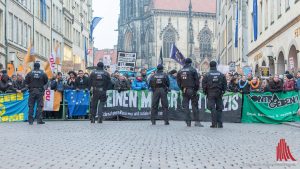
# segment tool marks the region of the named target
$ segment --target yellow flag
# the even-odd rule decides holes
[[[31,42],[30,43],[28,47],[27,52],[27,53],[24,59],[24,64],[27,65],[29,64],[27,63],[34,62],[35,62],[36,59],[34,55],[30,55],[32,54],[31,51],[33,46]]]
[[[48,61],[47,60],[44,64],[44,69],[46,74],[49,79],[52,78],[53,74],[50,66],[50,62]]]
[[[14,75],[15,70],[13,69],[15,69],[13,64],[11,63],[10,62],[7,66],[7,73],[9,77],[12,77],[13,73]]]
[[[57,43],[54,49],[55,60],[55,64],[58,65],[60,64],[60,48],[59,47],[61,46]]]

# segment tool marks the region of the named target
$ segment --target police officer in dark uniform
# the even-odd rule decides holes
[[[200,122],[200,117],[198,105],[199,95],[197,94],[200,85],[199,78],[197,71],[191,66],[192,62],[191,58],[187,58],[186,60],[185,58],[185,64],[183,68],[178,72],[177,77],[178,86],[181,88],[183,97],[182,103],[182,107],[185,114],[186,114],[186,118],[185,119],[188,127],[191,127],[191,123],[192,119],[190,114],[189,105],[190,100],[192,103],[192,107],[193,115],[195,123],[195,126],[199,127],[203,127],[203,126]]]
[[[34,62],[34,70],[27,74],[25,78],[25,83],[28,87],[29,91],[29,98],[28,102],[29,108],[29,114],[28,121],[30,125],[32,125],[34,120],[34,118],[33,116],[35,103],[37,103],[37,107],[36,114],[37,124],[45,124],[45,121],[44,123],[42,118],[43,106],[43,100],[45,88],[48,82],[48,78],[46,74],[41,70],[40,69],[40,65],[37,61],[35,64]]]
[[[169,125],[168,110],[168,103],[167,96],[170,84],[169,79],[167,74],[163,72],[163,65],[158,65],[157,68],[157,72],[151,77],[150,81],[150,85],[153,92],[152,98],[151,113],[151,119],[152,125],[155,125],[158,112],[159,101],[161,100],[161,102],[163,110],[163,116],[165,124],[165,125]]]
[[[222,97],[225,92],[227,87],[227,83],[225,75],[218,71],[217,70],[216,65],[217,67],[217,63],[215,61],[211,61],[210,64],[210,70],[204,77],[202,82],[203,90],[203,91],[207,96],[208,103],[207,104],[208,109],[211,111],[212,125],[209,127],[214,128],[223,128],[222,115],[223,106],[223,102]]]
[[[104,64],[101,62],[100,61],[97,65],[97,69],[92,72],[90,76],[90,81],[89,83],[93,93],[91,104],[91,118],[90,116],[91,123],[95,123],[96,109],[97,111],[98,104],[99,99],[100,101],[100,102],[98,110],[98,123],[102,123],[103,117],[103,111],[107,98],[106,93],[111,82],[110,76],[109,73],[104,70]]]

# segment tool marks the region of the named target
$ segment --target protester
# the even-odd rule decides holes
[[[14,91],[13,90],[12,87],[13,89],[12,82],[10,80],[9,75],[8,77],[7,72],[6,70],[2,70],[0,82],[0,92],[4,93],[7,92],[5,93],[10,92]]]
[[[76,79],[77,75],[74,71],[71,71],[67,74],[69,75],[69,79],[68,77],[66,88],[70,90],[75,90],[76,89],[75,84]]]
[[[252,77],[254,78],[250,81],[249,85],[250,83],[250,92],[260,92],[261,90],[260,86],[261,88],[260,80],[256,77]]]
[[[58,91],[63,93],[64,89],[62,74],[61,72],[58,72],[57,75],[54,75],[50,83],[51,90],[53,90]]]
[[[268,92],[269,90],[269,83],[267,79],[263,79],[262,81],[261,88],[260,92]]]
[[[25,92],[27,89],[28,91],[28,89],[25,83],[23,76],[21,74],[17,74],[17,78],[14,82],[13,80],[13,91],[19,93]]]
[[[280,80],[278,75],[274,75],[274,77],[270,80],[269,84],[269,88],[270,92],[281,92],[283,89],[283,84],[281,80]]]
[[[296,85],[296,89],[299,90],[300,90],[300,71],[298,71],[297,74],[296,83],[295,81]]]
[[[136,78],[135,79],[132,83],[131,88],[133,90],[139,90],[137,91],[142,90],[147,90],[148,88],[147,82],[145,81],[140,73],[138,73]]]
[[[172,90],[176,91],[180,91],[180,89],[177,83],[177,71],[175,70],[171,70],[169,73],[168,77],[170,82],[170,86],[169,89]]]
[[[140,70],[140,73],[143,79],[143,81],[147,81],[147,69],[143,68]]]
[[[89,81],[88,77],[84,76],[84,74],[83,70],[79,70],[78,73],[78,75],[75,81],[75,86],[76,90],[88,90],[89,86]]]
[[[11,80],[13,82],[17,80],[17,75],[13,74],[15,75],[12,75]]]
[[[115,85],[114,90],[117,90],[119,92],[130,90],[130,83],[126,77],[121,75],[118,77],[118,80]]]
[[[242,76],[242,77],[239,81],[238,83],[239,89],[240,92],[244,94],[249,94],[250,87],[249,82],[246,77],[247,76]]]
[[[286,81],[284,82],[283,89],[285,91],[293,91],[295,88],[295,82],[293,78],[293,75],[289,74],[287,74],[286,77]]]
[[[234,77],[232,78],[231,78],[228,89],[229,92],[238,92],[239,90],[238,82],[238,78]]]

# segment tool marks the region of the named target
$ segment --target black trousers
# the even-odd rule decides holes
[[[169,121],[168,112],[168,102],[167,95],[168,93],[166,89],[162,88],[157,88],[156,90],[155,88],[152,96],[151,115],[151,121],[153,121],[157,119],[159,103],[160,100],[163,110],[163,115],[164,121]]]
[[[104,107],[106,103],[107,98],[106,93],[106,91],[102,91],[97,89],[95,89],[94,88],[93,93],[91,104],[91,118],[95,118],[96,114],[96,111],[98,116],[98,117],[103,118],[103,113]],[[99,108],[98,106],[98,102],[100,101]],[[97,113],[97,109],[98,107],[98,111]]]
[[[207,101],[208,99],[207,106],[210,111],[211,111],[212,125],[216,125],[217,124],[222,125],[223,122],[222,117],[222,111],[224,106],[223,105],[222,95],[223,95],[221,90],[217,89],[207,90]]]
[[[186,88],[183,92],[182,109],[186,116],[185,120],[188,121],[192,121],[191,113],[189,109],[189,104],[191,100],[191,102],[192,108],[194,121],[200,121],[200,114],[198,106],[199,96],[197,93],[197,91],[195,91],[192,89]]]
[[[34,108],[35,104],[37,104],[36,117],[36,118],[38,122],[42,122],[43,118],[42,114],[43,112],[43,106],[44,102],[43,99],[44,95],[44,91],[43,90],[38,88],[33,88],[35,89],[31,89],[29,93],[29,101],[28,99],[29,111],[28,120],[29,122],[33,122],[34,120],[33,113],[34,115]]]

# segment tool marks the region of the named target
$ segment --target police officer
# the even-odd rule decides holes
[[[216,69],[217,64],[215,61],[211,61],[210,64],[210,70],[204,77],[202,82],[203,90],[203,91],[207,96],[208,103],[207,104],[208,109],[211,111],[212,125],[209,127],[214,128],[223,128],[222,120],[222,116],[223,104],[222,97],[226,90],[227,86],[226,78],[225,77],[221,72],[217,71],[217,67]]]
[[[36,113],[37,124],[45,124],[45,121],[44,123],[42,118],[43,104],[43,100],[45,88],[48,82],[48,78],[46,74],[41,70],[40,69],[40,65],[37,61],[35,64],[34,62],[34,70],[27,74],[25,78],[25,83],[28,87],[29,91],[29,98],[28,102],[29,108],[29,114],[28,119],[29,125],[32,125],[34,120],[34,117],[33,117],[35,102],[37,105],[36,104],[37,108]]]
[[[98,110],[98,123],[102,123],[103,117],[103,110],[107,99],[106,92],[108,89],[109,85],[111,82],[110,75],[104,69],[104,64],[101,62],[100,61],[97,65],[97,69],[92,72],[90,76],[90,81],[89,83],[92,88],[93,95],[91,105],[91,118],[90,116],[91,123],[95,123],[96,109],[97,111],[98,104],[99,99],[100,101],[100,102]]]
[[[153,92],[152,98],[151,113],[151,119],[152,125],[155,125],[158,112],[159,101],[161,100],[161,102],[163,110],[163,116],[165,124],[165,125],[169,125],[168,112],[168,103],[167,96],[169,88],[170,82],[169,84],[169,79],[167,74],[163,72],[163,67],[162,65],[158,65],[157,68],[157,72],[151,77],[150,81],[150,85]]]
[[[191,127],[191,123],[192,119],[190,114],[189,105],[190,100],[192,103],[192,107],[193,115],[195,123],[195,126],[199,127],[203,127],[203,126],[200,122],[200,117],[198,105],[199,96],[197,93],[199,89],[199,77],[197,71],[191,66],[192,62],[191,58],[187,58],[186,60],[185,58],[185,64],[183,68],[178,72],[177,77],[178,86],[179,86],[182,92],[183,98],[182,103],[182,107],[186,117],[185,119],[188,127]]]

